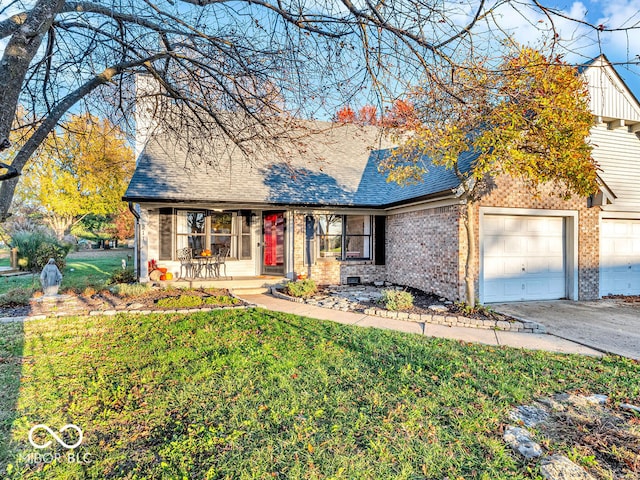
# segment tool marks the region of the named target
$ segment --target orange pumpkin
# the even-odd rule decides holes
[[[162,274],[160,277],[160,281],[165,281],[166,279],[166,274]]]

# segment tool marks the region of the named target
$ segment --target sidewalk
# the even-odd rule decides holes
[[[503,345],[513,347],[548,351],[552,352],[602,356],[602,353],[576,343],[546,334],[523,333],[460,327],[452,327],[427,323],[419,323],[367,315],[360,313],[346,312],[278,299],[266,294],[257,295],[240,295],[244,300],[269,310],[293,314],[345,324],[393,330],[432,337],[445,338],[497,346]]]

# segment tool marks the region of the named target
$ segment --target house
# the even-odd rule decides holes
[[[192,153],[188,143],[181,142],[170,132],[149,133],[124,200],[137,204],[140,218],[138,240],[142,281],[148,278],[147,260],[156,259],[176,274],[181,273],[176,253],[181,247],[205,248],[230,247],[229,277],[272,275],[293,278],[303,273],[322,284],[388,281],[432,292],[453,300],[464,299],[464,265],[467,243],[462,220],[463,207],[457,178],[450,171],[432,166],[421,184],[403,187],[387,182],[377,169],[378,160],[393,146],[380,140],[376,128],[351,125],[333,125],[316,122],[303,147],[250,163],[232,148],[211,167],[201,153]],[[600,166],[601,191],[590,198],[561,199],[544,193],[535,199],[511,177],[495,178],[495,187],[475,206],[477,263],[474,267],[479,298],[481,303],[568,298],[573,300],[594,299],[611,294],[640,294],[640,104],[603,55],[583,68],[582,73],[589,80],[592,108],[598,124],[592,130],[593,155]]]

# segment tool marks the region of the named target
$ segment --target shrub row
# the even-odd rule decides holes
[[[73,247],[72,245],[61,242],[54,237],[48,235],[41,232],[28,232],[24,231],[15,233],[12,238],[13,245],[18,251],[18,265],[23,270],[35,272],[40,271],[46,265],[50,258],[54,259],[60,271],[63,271],[66,264],[66,257]]]

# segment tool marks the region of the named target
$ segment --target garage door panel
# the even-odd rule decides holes
[[[564,278],[549,278],[545,277],[536,280],[532,280],[526,283],[527,296],[533,297],[534,296],[540,298],[557,295],[557,291],[565,291],[565,282]]]
[[[503,230],[498,233],[508,232],[512,235],[522,234],[527,228],[525,224],[517,219],[512,217],[504,217]]]
[[[485,215],[483,219],[483,302],[553,299],[566,297],[566,280],[564,254],[564,219],[560,217],[548,217]]]
[[[526,246],[525,250],[522,253],[528,256],[533,255],[537,255],[542,254],[547,251],[548,245],[545,238],[540,238],[531,237],[527,238],[522,238]]]
[[[485,217],[483,225],[483,229],[486,237],[488,237],[504,230],[503,226],[503,222],[501,218],[495,217]]]
[[[562,258],[538,257],[526,258],[524,275],[543,275],[547,276],[550,274],[555,274],[564,275],[564,263]]]
[[[611,294],[634,295],[640,294],[640,220],[632,219],[603,219],[601,223],[600,254],[600,295],[605,296]]]
[[[548,253],[555,256],[556,255],[563,259],[565,250],[564,245],[564,241],[560,242],[556,241],[549,241],[547,253]]]
[[[503,272],[504,278],[513,278],[521,274],[522,268],[522,263],[519,259],[515,258],[505,258],[503,262],[495,262],[501,264],[502,263],[504,266],[504,270]]]
[[[523,252],[524,246],[522,239],[515,237],[510,236],[505,238],[503,242],[504,253],[508,255],[519,255]]]
[[[486,302],[495,301],[503,301],[516,300],[520,298],[522,294],[522,289],[520,283],[491,280],[485,281],[485,289],[493,294],[491,294],[494,298],[499,298],[502,300],[485,300]]]
[[[547,294],[549,289],[545,280],[546,279],[541,279],[537,280],[531,280],[526,283],[526,292],[527,296],[543,296]]]
[[[535,233],[541,236],[555,236],[554,232],[562,228],[563,222],[563,217],[530,217],[525,221],[526,225],[526,233]]]

